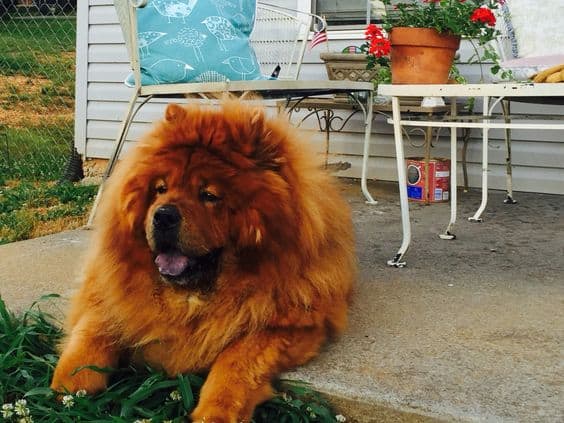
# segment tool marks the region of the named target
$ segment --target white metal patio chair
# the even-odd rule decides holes
[[[172,98],[197,95],[202,98],[215,98],[222,93],[232,93],[243,97],[249,92],[256,93],[265,99],[286,99],[286,105],[292,100],[318,95],[346,93],[363,112],[365,125],[365,149],[368,148],[371,128],[373,97],[373,84],[369,82],[317,80],[297,80],[312,24],[317,22],[323,30],[326,22],[318,16],[308,13],[264,3],[257,3],[254,31],[250,35],[250,42],[255,52],[263,74],[270,75],[275,69],[278,74],[276,79],[255,80],[225,80],[217,82],[197,82],[166,84],[142,85],[140,54],[144,45],[140,42],[137,27],[137,13],[139,8],[150,6],[152,1],[164,1],[162,0],[113,0],[122,30],[133,73],[134,83],[132,90],[132,96],[122,123],[87,225],[92,224],[98,202],[103,189],[104,182],[111,174],[125,142],[126,135],[135,115],[141,107],[153,98],[158,97]],[[368,202],[375,203],[367,189],[366,178],[366,163],[363,164],[362,189]],[[366,150],[364,162],[368,157]],[[363,92],[363,95],[352,95]]]

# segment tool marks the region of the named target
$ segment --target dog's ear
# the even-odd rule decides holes
[[[148,205],[147,182],[142,176],[136,175],[131,170],[130,162],[127,158],[118,163],[118,167],[105,184],[98,212],[96,218],[95,225],[101,227],[103,231],[107,232],[107,239],[115,243],[132,241],[144,237],[144,218]]]
[[[127,222],[127,226],[131,233],[137,235],[143,233],[144,218],[149,205],[148,204],[148,191],[146,185],[140,182],[140,178],[130,178],[123,183],[121,194],[118,201],[120,210],[119,212],[120,218],[125,220]]]
[[[186,113],[186,109],[180,105],[173,103],[172,103],[167,106],[165,113],[165,117],[166,121],[170,122],[174,122],[179,120],[185,117]]]

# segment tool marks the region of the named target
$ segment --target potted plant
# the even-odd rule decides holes
[[[493,11],[506,0],[415,0],[409,3],[400,3],[390,0],[381,0],[388,8],[382,27],[387,32],[388,37],[377,27],[371,23],[367,28],[366,34],[367,40],[363,48],[369,59],[369,66],[379,64],[388,58],[387,50],[390,54],[392,83],[447,83],[453,60],[462,38],[476,39],[479,45],[483,47],[485,56],[495,60],[495,53],[486,44],[497,36],[495,25],[496,19]],[[387,46],[384,40],[389,41]]]
[[[334,80],[371,81],[374,80],[379,70],[372,66],[367,66],[370,60],[359,47],[353,46],[348,46],[340,52],[324,52],[320,53],[320,58],[324,61],[329,79]]]

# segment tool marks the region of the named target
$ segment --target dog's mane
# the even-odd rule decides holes
[[[263,109],[249,106],[235,100],[228,100],[215,108],[190,105],[185,107],[174,105],[169,106],[165,119],[156,126],[152,133],[142,140],[140,146],[153,151],[163,148],[170,150],[186,148],[202,148],[238,169],[278,169],[287,161],[289,136],[294,130],[281,119],[265,117]]]

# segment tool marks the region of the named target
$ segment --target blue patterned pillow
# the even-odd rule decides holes
[[[145,7],[137,9],[138,46],[141,71],[141,85],[148,85],[190,82],[215,82],[231,80],[252,80],[263,79],[257,59],[248,39],[254,25],[256,0],[149,0]],[[131,74],[126,81],[127,85],[134,86],[134,78]]]

